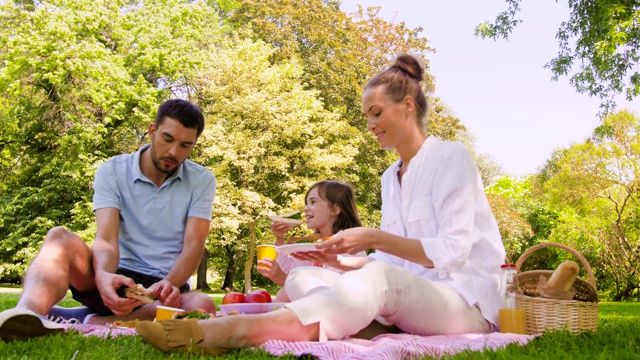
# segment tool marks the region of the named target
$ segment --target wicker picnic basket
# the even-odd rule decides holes
[[[519,294],[516,299],[517,306],[525,310],[527,334],[535,335],[542,334],[545,330],[566,329],[573,333],[578,333],[589,330],[597,331],[598,309],[599,300],[593,271],[583,255],[572,248],[565,245],[549,242],[544,242],[536,245],[526,250],[518,259],[516,263],[516,270],[520,271],[523,262],[534,252],[542,248],[555,247],[566,250],[578,258],[590,279],[590,282],[578,277],[574,283],[576,294],[572,300],[562,300],[539,297],[537,286],[541,274],[549,279],[554,270],[539,270],[525,271],[517,275]]]

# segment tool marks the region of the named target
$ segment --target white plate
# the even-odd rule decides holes
[[[284,254],[290,254],[294,252],[302,252],[321,251],[316,248],[317,243],[301,243],[295,244],[284,245],[276,247],[276,252]]]
[[[304,222],[301,220],[297,219],[283,218],[282,216],[276,215],[268,215],[268,218],[273,222],[281,222],[289,225],[293,225],[296,226],[301,224]]]
[[[255,314],[264,313],[280,309],[284,307],[285,303],[279,302],[273,302],[269,303],[241,303],[223,304],[219,305],[221,311],[228,315],[229,314],[237,310],[240,314]]]

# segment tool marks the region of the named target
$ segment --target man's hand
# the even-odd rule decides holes
[[[115,315],[122,315],[130,313],[135,307],[142,305],[141,301],[134,299],[120,297],[115,291],[122,286],[131,287],[135,286],[136,284],[132,279],[121,275],[105,272],[101,272],[95,276],[96,285],[104,303]]]
[[[179,308],[181,305],[181,297],[179,288],[174,286],[168,280],[164,279],[150,286],[149,290],[153,291],[153,295],[164,305],[166,306]]]

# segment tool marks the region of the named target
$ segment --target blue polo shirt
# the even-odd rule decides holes
[[[216,178],[210,170],[189,160],[185,160],[178,168],[176,172],[159,187],[142,174],[140,167],[140,154],[149,148],[148,144],[139,149],[136,153],[117,156],[100,165],[97,170],[94,181],[93,211],[104,208],[115,208],[119,210],[120,219],[119,240],[120,263],[118,267],[163,279],[174,265],[182,250],[187,218],[193,216],[211,220],[213,203],[216,190]]]

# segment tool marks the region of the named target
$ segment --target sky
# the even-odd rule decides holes
[[[551,72],[543,67],[558,53],[558,44],[555,35],[560,24],[569,18],[568,0],[522,0],[519,18],[523,20],[507,40],[482,39],[474,35],[475,26],[486,20],[493,21],[498,13],[507,8],[506,0],[343,0],[341,9],[347,13],[355,11],[357,3],[366,6],[381,6],[380,17],[395,23],[405,22],[408,28],[423,27],[421,35],[430,40],[429,45],[437,51],[429,55],[429,71],[435,78],[436,94],[450,108],[476,139],[476,150],[493,158],[509,175],[520,176],[533,173],[542,167],[555,149],[568,147],[586,140],[599,124],[599,99],[580,94],[570,85],[568,76],[553,82]],[[640,100],[629,103],[620,95],[616,109],[629,109],[640,115]]]

